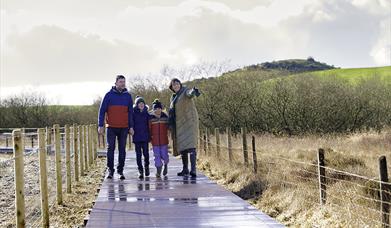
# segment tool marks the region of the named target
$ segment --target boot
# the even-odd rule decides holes
[[[107,179],[113,179],[114,171],[109,171],[109,173],[107,177]]]
[[[190,173],[191,177],[195,177],[197,176],[196,173],[196,160],[197,162],[196,156],[196,152],[195,150],[191,152],[190,155],[191,168],[191,172]]]
[[[181,154],[182,161],[183,165],[183,170],[180,172],[176,174],[179,176],[187,176],[189,174],[188,165],[188,156],[187,151],[183,151]]]
[[[156,167],[157,170],[156,175],[157,178],[160,178],[161,176],[162,167],[160,166],[161,167]]]
[[[142,168],[140,169],[139,170],[139,179],[143,179],[144,177],[144,173]]]
[[[125,178],[124,173],[123,175],[123,171],[119,171],[117,172],[120,176],[119,179],[122,180],[126,179]]]
[[[150,175],[149,166],[145,166],[145,176],[148,177]]]
[[[164,166],[163,173],[163,175],[166,176],[168,172],[168,167],[166,163]]]

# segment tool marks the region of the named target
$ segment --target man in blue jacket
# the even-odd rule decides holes
[[[116,138],[118,141],[118,151],[119,149],[117,172],[120,176],[121,180],[125,179],[123,172],[126,154],[126,142],[128,133],[133,135],[133,102],[131,94],[126,90],[126,81],[124,75],[118,75],[116,78],[115,86],[112,87],[110,91],[106,93],[101,103],[99,111],[98,123],[99,127],[98,130],[101,135],[104,131],[103,126],[106,121],[107,133],[107,165],[109,172],[109,174],[107,178],[112,179],[114,174],[114,151]]]

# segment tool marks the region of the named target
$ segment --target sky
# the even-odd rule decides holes
[[[0,99],[28,91],[36,91],[45,95],[51,103],[68,105],[89,104],[96,98],[105,94],[114,83],[115,75],[120,74],[127,76],[129,83],[134,83],[137,78],[147,78],[165,66],[184,67],[205,62],[230,62],[233,68],[275,60],[313,56],[316,60],[343,68],[384,66],[391,65],[391,0],[385,0],[187,0],[82,0],[0,0]]]

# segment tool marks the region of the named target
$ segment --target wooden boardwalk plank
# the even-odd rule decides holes
[[[102,185],[95,204],[89,217],[87,227],[283,227],[283,226],[239,197],[210,180],[199,171],[196,179],[188,177],[179,177],[175,174],[181,170],[181,160],[170,156],[169,172],[166,178],[156,179],[152,153],[150,155],[151,159],[151,176],[139,181],[137,175],[137,168],[134,151],[128,151],[124,172],[127,179],[121,182],[116,174],[112,180],[105,179]]]

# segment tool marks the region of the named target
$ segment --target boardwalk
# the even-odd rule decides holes
[[[283,227],[270,217],[264,214],[237,196],[210,180],[204,175],[200,173],[197,179],[178,177],[175,174],[181,170],[181,164],[180,160],[170,156],[169,174],[167,178],[158,179],[154,176],[155,169],[153,165],[151,167],[151,177],[140,180],[137,177],[137,168],[135,160],[135,152],[128,152],[127,156],[125,172],[126,180],[121,181],[116,174],[113,180],[104,179],[98,197],[88,220],[87,227]],[[153,164],[153,158],[151,155],[151,164]]]

